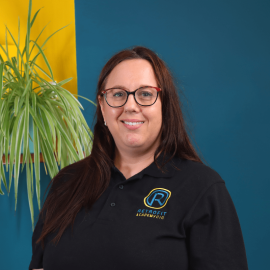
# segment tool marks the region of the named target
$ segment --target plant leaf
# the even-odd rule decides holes
[[[61,86],[72,80],[72,77],[61,81],[58,83],[57,82],[57,86]]]
[[[49,36],[44,42],[41,47],[42,48],[43,48],[50,38],[58,32],[68,26],[69,24],[59,29]]]
[[[73,127],[68,118],[66,118],[64,119],[66,123],[67,123],[70,130],[72,134],[73,138],[74,139],[76,143],[76,147],[79,153],[79,157],[80,159],[84,158],[84,155],[82,150],[80,141],[77,134],[76,133]]]
[[[16,96],[14,102],[14,115],[17,116],[18,112],[19,97],[20,96]]]
[[[19,58],[20,54],[20,50],[18,50],[18,49],[20,45],[20,19],[18,16],[18,41],[17,45],[18,43],[17,52],[17,69],[19,69],[19,65],[20,59]]]
[[[35,41],[31,40],[31,42],[33,42],[39,50],[39,51],[43,57],[44,61],[45,61],[46,65],[48,68],[50,72],[51,76],[53,80],[54,81],[55,81],[53,77],[53,73],[49,63],[42,49]]]
[[[26,171],[27,187],[28,199],[30,211],[32,224],[32,230],[34,230],[34,215],[33,198],[33,170],[31,154],[30,155],[29,147],[27,150],[27,156]],[[31,166],[31,171],[29,168],[29,162]]]
[[[21,111],[20,111],[16,117],[12,131],[11,140],[10,155],[9,166],[9,192],[10,190],[10,189],[12,181],[12,176],[13,166],[15,154],[16,147],[16,143],[18,140],[19,133],[17,132],[18,130],[18,125],[21,118],[23,114],[24,112],[25,114],[25,107],[23,107]]]
[[[25,109],[24,126],[24,134],[23,151],[23,162],[24,164],[27,160],[27,150],[29,146],[29,138],[28,140],[29,134],[29,101],[29,93],[27,92],[25,100]]]
[[[45,140],[46,140],[46,136],[43,130],[42,124],[39,119],[36,115],[36,114],[31,107],[29,107],[29,111],[35,122],[40,132]]]
[[[30,78],[27,83],[27,85],[26,85],[23,93],[22,96],[23,98],[26,94],[28,90],[29,92],[29,88],[31,89],[33,89],[29,87],[31,86],[32,86],[32,79]]]
[[[63,128],[62,126],[56,118],[54,118],[56,124],[58,129],[59,129],[59,131],[63,137],[64,140],[69,150],[75,161],[79,161],[79,159],[78,155],[73,146],[73,144],[71,140],[64,129]],[[50,114],[51,114],[51,112],[47,112]],[[41,108],[42,110],[42,107]]]
[[[34,159],[35,175],[36,189],[36,193],[39,210],[40,210],[41,206],[40,205],[40,157],[39,140],[38,129],[34,121],[33,122],[34,143]],[[35,108],[34,110],[36,111],[36,108],[34,107]]]
[[[24,66],[24,68],[26,67],[24,61],[23,62],[23,57],[20,50],[19,46],[16,41],[12,34],[6,25],[6,29],[9,33],[17,49],[17,55],[18,53],[21,57],[21,60]],[[17,64],[15,67],[16,71],[17,69]],[[9,60],[11,63],[10,59]],[[21,75],[20,76],[21,78]]]
[[[38,40],[42,33],[49,23],[46,25],[45,26],[41,31],[35,41],[37,43]],[[35,45],[34,43],[30,52],[30,56],[32,52],[35,46]],[[35,59],[37,56],[36,54]]]
[[[15,200],[15,212],[16,210],[17,201],[18,191],[19,173],[20,164],[21,148],[23,135],[24,129],[24,122],[25,114],[22,114],[21,120],[19,122],[18,127],[16,131],[17,135],[15,145],[15,155],[14,174],[14,182]]]
[[[39,66],[31,61],[30,62],[30,63],[37,67],[39,70],[43,72],[46,76],[52,80],[54,79],[45,71]]]
[[[3,92],[3,75],[4,63],[1,63],[0,66],[0,103],[1,101],[1,100]]]
[[[4,166],[2,162],[0,164],[0,173],[1,177],[0,178],[2,177],[3,182],[7,191],[8,191],[7,183],[5,175]],[[5,193],[1,194],[4,195],[4,194]],[[1,182],[1,178],[0,180]]]

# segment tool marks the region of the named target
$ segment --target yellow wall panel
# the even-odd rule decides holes
[[[46,50],[44,52],[50,64],[56,81],[58,82],[67,78],[74,77],[71,81],[63,86],[72,93],[77,94],[77,79],[76,56],[75,23],[75,15],[74,0],[32,0],[32,6],[31,19],[38,9],[42,8],[39,13],[31,30],[30,38],[34,41],[45,25],[48,24],[46,28],[39,39],[38,44],[42,45],[46,38],[59,29],[68,24],[68,26],[57,33],[51,38],[45,46]],[[28,10],[28,0],[0,0],[0,44],[5,45],[5,24],[9,29],[17,41],[18,37],[18,17],[20,17],[20,21],[21,29],[20,33],[21,37],[20,48],[23,49],[25,40]],[[16,56],[16,49],[10,36],[8,34],[8,40],[10,56]],[[39,65],[47,71],[48,71],[43,59],[39,56],[37,63]],[[49,78],[44,75],[43,78],[49,81]],[[0,53],[3,57],[4,54],[0,48]]]

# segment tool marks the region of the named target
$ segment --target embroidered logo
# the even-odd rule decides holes
[[[169,190],[162,188],[156,188],[152,190],[151,190],[149,194],[144,198],[144,203],[147,207],[155,209],[159,209],[164,207],[167,203],[171,195],[171,193]]]
[[[144,198],[144,204],[149,208],[156,209],[160,209],[164,207],[167,203],[172,193],[168,190],[163,188],[156,188],[152,190],[151,190],[149,194]],[[148,217],[159,219],[164,219],[167,212],[158,211],[149,209],[138,209],[136,216],[147,217]]]

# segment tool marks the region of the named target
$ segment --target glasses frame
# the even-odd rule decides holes
[[[131,92],[128,91],[122,88],[117,87],[111,88],[101,91],[102,95],[104,95],[105,97],[106,103],[111,107],[116,108],[124,106],[128,100],[129,95],[133,95],[134,97],[134,99],[138,105],[143,106],[150,106],[154,105],[154,104],[156,101],[158,97],[159,92],[163,90],[162,89],[158,87],[148,86],[145,86],[141,87]],[[155,88],[157,91],[157,96],[155,101],[150,105],[143,105],[139,103],[136,99],[135,94],[137,90],[144,88],[145,88],[148,87]],[[123,90],[127,93],[127,97],[125,103],[123,105],[119,106],[111,106],[108,102],[106,97],[106,92],[112,89],[119,89]]]

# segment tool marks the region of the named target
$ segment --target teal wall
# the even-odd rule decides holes
[[[26,169],[24,168],[19,179],[17,208],[15,213],[15,206],[14,185],[12,184],[9,197],[2,183],[2,188],[6,195],[0,197],[0,270],[9,270],[28,269],[32,254],[32,226],[28,201],[26,178]],[[46,175],[43,163],[41,163],[41,190],[42,198],[50,179],[49,175]],[[38,215],[38,206],[35,194],[33,200],[34,201],[35,221],[37,221]],[[5,177],[9,177],[7,173]]]
[[[146,46],[154,50],[166,62],[176,78],[183,93],[181,97],[184,103],[186,117],[196,143],[207,163],[222,176],[234,202],[240,221],[245,243],[250,270],[269,269],[268,257],[270,253],[269,243],[270,239],[269,223],[270,219],[270,199],[268,195],[270,186],[269,171],[270,129],[269,123],[270,109],[270,49],[270,2],[266,0],[230,0],[216,1],[212,0],[154,1],[141,0],[133,1],[99,1],[75,0],[78,83],[79,94],[93,100],[99,74],[103,66],[112,55],[122,49],[136,45]],[[31,259],[31,224],[27,198],[25,172],[20,177],[18,211],[14,213],[14,192],[9,196],[0,196],[0,269],[26,269]],[[94,106],[86,101],[80,99],[85,109],[84,113],[89,125],[93,127]],[[42,193],[51,179],[42,170]],[[35,209],[37,214],[37,203]]]

